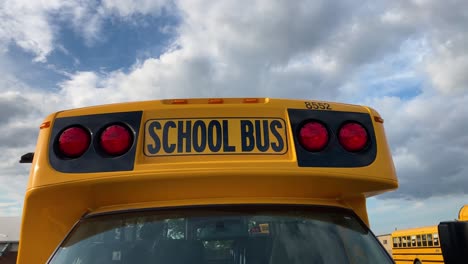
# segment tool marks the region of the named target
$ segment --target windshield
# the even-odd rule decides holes
[[[142,263],[175,264],[182,263],[205,264],[276,264],[291,263],[298,264],[351,263],[393,263],[376,239],[360,221],[351,212],[344,210],[310,207],[246,207],[242,208],[236,207],[224,207],[210,209],[198,208],[175,210],[160,210],[124,213],[91,217],[80,221],[49,262],[53,264]]]

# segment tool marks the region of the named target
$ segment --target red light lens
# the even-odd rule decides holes
[[[100,145],[104,152],[109,155],[116,156],[121,155],[127,152],[130,148],[132,144],[132,138],[130,133],[128,129],[121,125],[111,125],[105,129],[102,133],[100,137]]]
[[[63,131],[60,135],[58,141],[58,147],[61,154],[66,157],[71,158],[76,158],[82,155],[88,149],[90,142],[90,135],[88,131],[81,127],[70,127]]]
[[[312,121],[303,125],[299,133],[299,142],[306,150],[316,152],[321,150],[325,147],[328,142],[328,132],[325,126],[321,123]]]
[[[355,152],[363,150],[366,146],[368,142],[368,136],[367,132],[363,126],[357,123],[348,123],[341,127],[339,134],[339,141],[342,146],[348,151]]]

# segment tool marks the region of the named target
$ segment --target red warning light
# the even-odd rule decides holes
[[[90,144],[90,135],[88,131],[82,127],[78,126],[73,126],[75,127],[70,127],[64,130],[60,135],[58,141],[58,146],[60,154],[68,158],[75,158],[79,157],[85,153],[88,148]]]
[[[329,139],[328,131],[326,127],[321,123],[314,121],[310,121],[312,122],[305,123],[302,127],[299,132],[299,141],[302,146],[308,151],[317,152],[323,150],[327,144]]]
[[[368,135],[366,130],[361,124],[354,122],[344,124],[339,131],[339,136],[338,134],[340,144],[348,151],[353,152],[357,152],[363,150],[367,146],[368,142]]]
[[[99,144],[103,151],[107,154],[113,156],[117,156],[125,154],[130,148],[132,144],[132,137],[130,133],[129,129],[121,125],[111,125],[104,129],[104,130],[101,134]]]

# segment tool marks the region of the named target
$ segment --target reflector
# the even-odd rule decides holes
[[[132,138],[130,133],[128,129],[121,125],[110,125],[101,133],[100,140],[100,146],[105,153],[109,155],[116,156],[122,155],[127,152],[130,148],[132,144]]]
[[[342,146],[347,150],[351,152],[355,152],[363,150],[367,146],[368,142],[368,135],[366,130],[361,124],[353,122],[349,122],[342,126],[339,132],[339,141]]]
[[[84,154],[84,152],[88,149],[90,142],[90,135],[88,131],[83,128],[78,126],[74,126],[66,129],[60,134],[58,141],[58,147],[61,155],[70,158],[76,158]]]
[[[324,125],[320,123],[315,121],[310,121],[312,122],[305,123],[300,130],[299,135],[299,142],[306,150],[316,152],[321,150],[325,147],[328,142],[328,131]]]

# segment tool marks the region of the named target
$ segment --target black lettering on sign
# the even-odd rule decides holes
[[[159,130],[161,129],[161,125],[159,122],[155,121],[156,122],[152,122],[149,126],[148,133],[154,142],[154,144],[147,144],[147,149],[150,154],[156,154],[160,151],[161,145],[160,139],[157,134],[155,130]]]
[[[205,123],[201,120],[196,120],[193,126],[192,142],[193,140],[193,147],[196,152],[202,152],[205,150],[207,141],[206,136],[206,127]]]
[[[242,120],[240,121],[241,131],[241,146],[242,152],[250,152],[254,149],[255,145],[254,132],[254,127],[253,123],[249,120]]]
[[[279,133],[277,129],[278,128],[283,128],[282,123],[277,120],[273,120],[270,124],[270,128],[272,135],[276,138],[277,142],[272,142],[271,146],[274,151],[277,152],[281,152],[284,148],[284,143],[283,139]]]
[[[145,148],[145,154],[149,156],[157,156],[188,155],[201,154],[205,155],[216,154],[276,154],[276,155],[284,153],[287,148],[286,133],[286,126],[283,120],[279,119],[258,117],[256,118],[244,118],[206,119],[202,118],[198,119],[176,119],[170,120],[166,119],[154,120],[149,120],[146,125],[145,140],[144,144]]]
[[[228,125],[228,121],[226,120],[224,120],[222,121],[223,127],[222,131],[223,135],[223,151],[226,152],[235,152],[236,150],[235,146],[230,146],[229,143],[229,136]]]
[[[215,153],[220,151],[222,143],[222,131],[220,122],[216,120],[212,120],[208,125],[208,136],[207,141],[208,139],[208,145],[211,152],[215,152]]]
[[[163,148],[166,153],[172,153],[174,152],[176,147],[175,144],[170,144],[169,146],[169,141],[168,137],[170,132],[169,131],[170,128],[176,128],[176,126],[175,122],[171,121],[169,121],[165,123],[163,130]]]
[[[186,152],[189,153],[191,152],[191,144],[192,146],[191,139],[191,121],[185,121],[186,127],[185,131],[184,128],[184,121],[178,121],[178,137],[177,152],[179,153],[183,153],[184,139],[185,141]]]
[[[269,140],[269,127],[268,120],[263,120],[263,122],[260,121],[262,120],[255,120],[255,127],[256,143],[257,149],[261,151],[261,152],[265,152],[269,149],[270,145]]]

